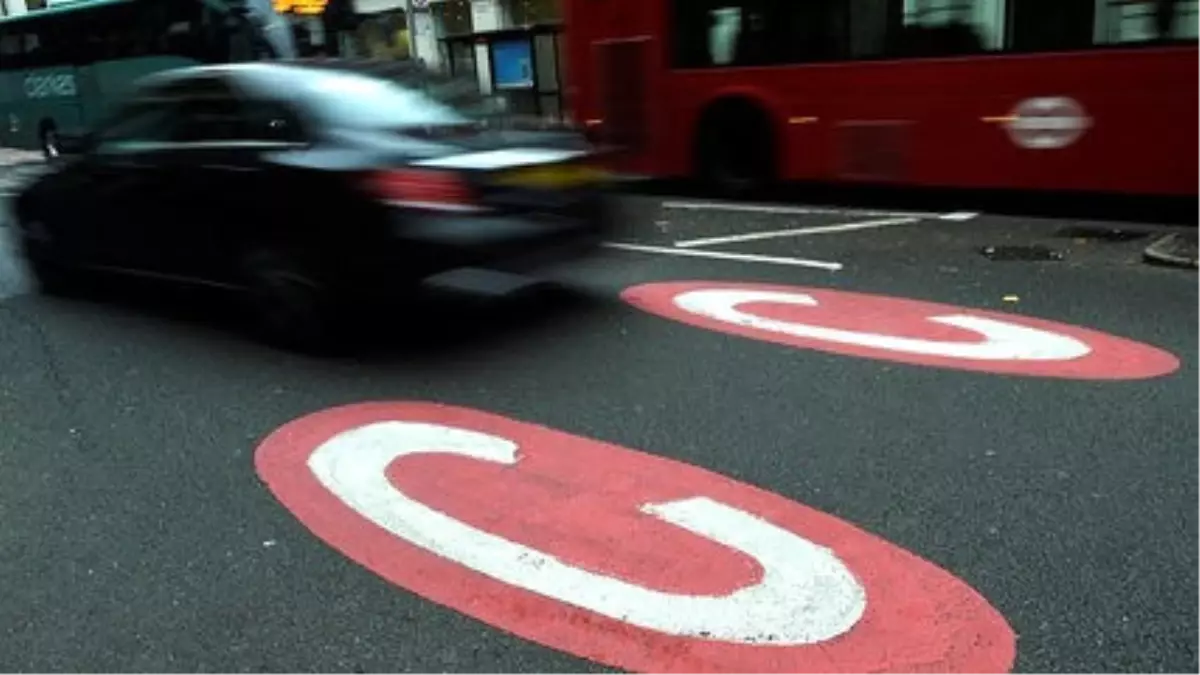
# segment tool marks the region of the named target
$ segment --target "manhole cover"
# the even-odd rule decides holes
[[[1060,261],[1064,259],[1064,253],[1045,246],[1032,245],[1034,246],[985,246],[980,250],[983,255],[993,261]]]
[[[1127,242],[1145,238],[1149,236],[1149,232],[1091,226],[1073,226],[1058,229],[1054,235],[1062,238],[1081,239],[1110,242]]]

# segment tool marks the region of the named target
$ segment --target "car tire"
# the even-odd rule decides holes
[[[30,251],[26,253],[26,262],[41,292],[47,295],[66,297],[75,295],[81,286],[80,272],[69,265],[55,259],[47,253]]]
[[[322,355],[330,354],[342,345],[343,330],[340,324],[336,295],[331,286],[296,256],[270,249],[259,249],[244,256],[242,266],[245,279],[245,308],[252,327],[258,337],[269,344],[293,351]]]
[[[82,285],[83,271],[65,260],[57,248],[54,239],[39,219],[28,219],[28,213],[21,214],[26,209],[16,209],[17,213],[14,217],[14,230],[19,233],[21,249],[26,266],[41,292],[48,295],[61,296],[75,295]]]

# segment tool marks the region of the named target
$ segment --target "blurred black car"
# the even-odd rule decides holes
[[[22,190],[12,205],[25,257],[46,292],[68,292],[89,273],[112,272],[222,287],[241,293],[263,335],[294,347],[320,348],[335,338],[348,312],[382,301],[438,272],[529,258],[544,261],[585,254],[597,248],[609,225],[607,185],[603,172],[594,167],[595,151],[576,131],[494,129],[478,117],[389,79],[350,70],[289,64],[250,63],[185,69],[155,74],[144,80],[117,113],[80,143],[79,154]]]

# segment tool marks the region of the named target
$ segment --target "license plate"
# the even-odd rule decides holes
[[[584,165],[544,165],[513,170],[503,174],[495,181],[497,185],[549,190],[574,188],[601,183],[606,179],[606,173],[600,169]]]

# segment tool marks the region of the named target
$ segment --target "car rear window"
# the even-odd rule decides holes
[[[394,129],[413,126],[456,125],[471,122],[470,118],[454,108],[422,92],[385,79],[355,74],[319,75],[307,80],[306,97],[317,113],[336,126],[350,128]]]

